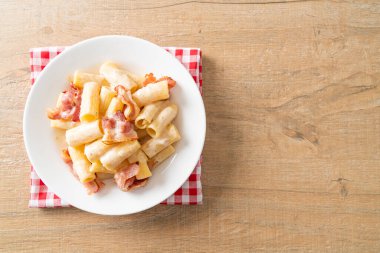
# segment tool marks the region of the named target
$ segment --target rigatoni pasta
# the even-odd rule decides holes
[[[124,169],[128,167],[130,164],[128,159],[125,159],[122,163],[117,166],[116,171],[119,171]]]
[[[89,170],[90,170],[91,173],[102,173],[113,174],[116,172],[109,170],[108,170],[102,165],[100,161],[96,161],[92,163]]]
[[[102,139],[99,139],[95,141],[86,145],[85,144],[84,151],[85,155],[87,156],[88,160],[94,163],[99,160],[100,156],[101,156],[106,152],[114,146],[112,145],[108,145],[103,143]]]
[[[117,145],[113,147],[100,157],[100,161],[103,165],[103,166],[109,170],[114,170],[126,159],[134,153],[140,148],[140,143],[136,140],[134,141],[129,141],[118,144]]]
[[[62,129],[66,130],[70,129],[79,125],[79,122],[69,121],[64,120],[60,119],[56,119],[58,120],[50,120],[50,126],[54,128]]]
[[[71,167],[74,174],[90,193],[98,192],[104,184],[102,180],[113,177],[118,187],[125,192],[144,186],[152,175],[152,169],[176,152],[173,144],[181,139],[179,132],[173,122],[178,113],[178,107],[169,100],[170,95],[169,90],[177,85],[174,80],[166,76],[156,79],[151,72],[143,77],[123,69],[111,62],[107,62],[100,66],[99,73],[74,72],[73,81],[68,90],[60,94],[55,108],[48,111],[51,127],[66,131],[65,138],[68,147],[63,154],[64,161]]]
[[[84,123],[79,125],[79,126],[72,128],[66,131],[66,141],[69,146],[77,146],[89,143],[101,137],[103,134],[101,129],[99,120],[98,120],[87,123]]]
[[[103,76],[95,74],[80,72],[81,71],[76,71],[74,74],[73,79],[73,83],[75,87],[79,88],[83,88],[83,85],[88,82],[96,82],[103,85],[107,85],[108,84],[106,80],[105,80]]]
[[[164,103],[164,101],[159,101],[152,103],[145,106],[144,107],[140,114],[137,117],[135,121],[135,124],[137,128],[144,129],[150,124],[155,116],[160,110],[162,106]]]
[[[137,85],[137,89],[141,88],[145,79],[145,77],[144,76],[140,76],[132,73],[128,71],[125,71],[126,74],[127,72],[128,77],[134,81]]]
[[[156,101],[168,99],[169,97],[169,91],[168,82],[165,80],[160,82],[151,84],[144,87],[138,90],[133,94],[133,98],[139,107],[147,105]]]
[[[89,122],[98,119],[99,115],[100,94],[100,90],[101,86],[99,83],[95,82],[88,82],[84,84],[83,88],[82,99],[80,109],[80,121],[83,122]]]
[[[81,182],[84,183],[91,181],[95,179],[95,174],[91,172],[90,173],[90,168],[91,164],[87,159],[83,152],[83,147],[68,147],[68,151],[72,161],[73,165],[73,169],[76,174]]]
[[[115,64],[111,62],[107,62],[103,64],[102,64],[99,71],[102,76],[104,76],[106,80],[110,83],[112,88],[114,88],[118,85],[122,85],[123,86],[132,92],[136,90],[138,85],[136,83],[133,79],[128,76],[128,72],[125,71],[121,69]]]
[[[178,110],[176,105],[172,103],[167,106],[163,108],[161,112],[155,117],[152,123],[148,126],[146,130],[147,132],[152,138],[159,137],[168,125],[173,121],[177,114]]]
[[[143,144],[141,148],[150,159],[165,148],[181,139],[181,137],[176,127],[172,124],[170,124],[161,135],[160,137],[150,139],[150,140]]]
[[[111,102],[111,101],[115,96],[116,95],[115,92],[112,91],[111,88],[104,86],[101,87],[100,95],[100,99],[99,110],[100,114],[104,114],[109,106]]]
[[[137,155],[137,159],[139,166],[139,170],[137,176],[136,174],[136,179],[139,180],[145,179],[151,177],[152,175],[152,174],[148,166],[148,159],[144,152],[143,152],[140,150]]]
[[[124,106],[122,102],[121,102],[119,98],[115,97],[113,97],[105,113],[105,117],[106,116],[110,117],[118,111],[120,111],[122,110]]]
[[[151,168],[153,169],[173,154],[175,153],[175,148],[171,145],[170,145],[164,149],[150,159],[148,162],[149,163]]]

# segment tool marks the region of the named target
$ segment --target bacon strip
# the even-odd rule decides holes
[[[148,84],[155,83],[166,80],[168,83],[168,85],[169,89],[175,87],[176,85],[176,81],[171,78],[172,77],[164,76],[162,77],[157,80],[155,76],[151,73],[145,75],[145,79],[142,85],[144,86],[144,87],[148,85]]]
[[[176,81],[172,79],[173,78],[166,76],[164,76],[162,77],[155,82],[158,82],[166,80],[168,83],[168,85],[169,89],[175,87],[176,85]]]
[[[130,191],[132,190],[136,190],[134,189],[140,188],[146,185],[148,181],[148,178],[140,180],[135,180],[132,185],[130,185],[129,189]]]
[[[135,163],[134,163],[125,168],[120,170],[116,173],[115,172],[114,178],[117,185],[122,191],[126,191],[130,190],[130,187],[134,184],[136,177],[134,177],[138,174],[139,170],[139,165]]]
[[[104,133],[102,140],[104,143],[109,144],[131,140],[137,140],[138,138],[136,131],[135,131],[132,123],[127,121],[125,117],[121,111],[117,111],[115,114],[110,117],[104,117],[102,120],[102,125]]]
[[[95,179],[95,180],[89,182],[83,183],[83,184],[87,190],[87,193],[90,195],[94,193],[97,193],[100,189],[104,187],[105,184],[100,180],[99,179]]]
[[[69,120],[77,122],[79,121],[80,108],[81,100],[81,95],[82,91],[74,86],[75,85],[71,84],[68,90],[63,92],[61,97],[60,104],[57,108],[48,110],[48,118],[58,120],[56,119]]]
[[[129,121],[135,120],[139,113],[140,113],[140,109],[133,99],[130,91],[128,90],[124,87],[120,85],[119,85],[115,87],[115,90],[117,93],[118,98],[120,99],[122,103],[126,105],[126,107],[124,111],[125,118]]]
[[[142,85],[145,86],[149,85],[148,84],[156,82],[156,79],[153,73],[149,73],[145,75],[145,79]]]

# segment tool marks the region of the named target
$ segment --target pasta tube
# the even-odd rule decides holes
[[[92,142],[93,141],[103,136],[101,129],[100,128],[100,124],[99,120],[97,120],[89,123],[85,123],[78,126],[70,129],[66,131],[66,141],[69,146],[77,146]]]
[[[122,102],[117,97],[113,97],[106,111],[105,116],[110,117],[116,113],[118,111],[122,111],[124,106]]]
[[[152,176],[152,174],[149,168],[147,163],[148,159],[144,153],[140,150],[138,153],[137,158],[138,158],[139,168],[138,174],[136,175],[136,179],[140,180],[143,179],[147,178]]]
[[[107,63],[102,64],[99,70],[100,74],[104,76],[106,80],[110,83],[112,88],[114,88],[118,85],[121,85],[132,92],[136,90],[137,89],[137,85],[135,81],[131,78],[129,77],[127,72],[121,69],[115,64],[110,62],[105,62]]]
[[[178,110],[177,106],[174,104],[170,104],[170,105],[166,107],[157,115],[153,121],[147,128],[147,133],[153,138],[160,136],[167,126],[173,121],[177,114]]]
[[[128,160],[129,159],[125,159],[123,162],[118,165],[115,171],[117,171],[125,168],[129,166],[130,164]]]
[[[68,150],[73,163],[73,169],[78,176],[80,182],[85,183],[91,181],[95,179],[95,174],[90,172],[90,168],[91,164],[86,158],[83,152],[83,147],[70,147],[69,145]]]
[[[165,130],[160,137],[150,139],[150,140],[143,144],[141,148],[149,158],[151,158],[164,149],[175,142],[181,139],[181,137],[176,127],[172,124],[170,124]]]
[[[107,145],[102,142],[102,139],[99,139],[95,141],[86,145],[85,144],[84,151],[85,155],[87,156],[88,160],[94,163],[99,160],[100,156],[104,154],[106,152],[114,146],[112,145]]]
[[[164,100],[169,98],[169,89],[167,80],[166,80],[159,82],[150,84],[138,90],[133,94],[133,98],[137,105],[141,107],[159,100]]]
[[[83,122],[87,122],[95,120],[99,118],[99,114],[100,92],[101,84],[94,82],[88,82],[84,84],[84,86],[82,95],[82,99],[80,109],[80,121]]]
[[[100,157],[100,161],[103,165],[103,166],[109,170],[113,170],[117,169],[120,164],[126,159],[134,153],[140,148],[140,143],[136,140],[132,141],[129,141],[118,144],[117,145],[113,147]]]
[[[137,151],[133,154],[127,159],[130,164],[138,162],[138,155],[140,151],[139,149],[138,151]]]
[[[108,87],[104,86],[101,87],[100,96],[100,101],[99,110],[100,114],[104,115],[104,114],[109,106],[113,98],[116,94]]]
[[[145,79],[145,77],[143,76],[139,76],[127,71],[125,72],[128,74],[129,78],[133,80],[137,85],[137,88],[141,88],[143,83]]]
[[[79,125],[81,123],[72,121],[67,121],[59,119],[55,120],[50,120],[50,126],[54,128],[63,129],[65,130],[70,129],[74,127]]]
[[[157,166],[169,157],[175,152],[175,148],[171,145],[170,145],[164,149],[157,154],[149,160],[148,164],[149,164],[151,169],[156,167]]]
[[[97,162],[92,163],[89,170],[90,170],[91,173],[105,173],[114,174],[115,172],[116,171],[111,171],[106,169],[99,161],[95,161]]]
[[[148,159],[144,152],[143,152],[140,150],[139,150],[136,152],[128,158],[128,162],[132,164],[138,162],[139,164],[139,171],[137,175],[136,174],[136,179],[140,180],[152,176],[152,174],[148,166],[148,162],[147,164]]]
[[[78,88],[83,88],[83,85],[88,82],[96,82],[103,85],[106,85],[107,83],[104,78],[103,76],[89,73],[79,72],[81,71],[77,71],[74,73],[73,82],[74,86]]]
[[[114,178],[114,173],[105,172],[107,173],[105,173],[99,172],[96,173],[97,179],[103,180],[112,179]]]
[[[163,101],[157,101],[157,102],[150,104],[146,105],[138,116],[136,117],[135,122],[136,127],[141,129],[145,129],[152,121],[155,116],[160,110],[165,102]]]

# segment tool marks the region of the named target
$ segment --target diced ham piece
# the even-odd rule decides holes
[[[70,86],[68,90],[63,92],[61,96],[60,103],[57,108],[48,110],[48,118],[58,120],[56,119],[68,120],[78,122],[79,120],[80,109],[81,99],[81,90],[73,86],[73,84],[70,84]]]
[[[120,99],[122,103],[126,105],[126,107],[124,111],[124,115],[127,120],[130,121],[135,120],[139,113],[140,113],[140,109],[133,99],[130,91],[125,88],[124,86],[119,85],[115,87],[115,90],[117,93],[118,98]]]
[[[127,141],[130,140],[137,140],[138,138],[136,131],[135,131],[132,123],[127,121],[125,117],[121,111],[117,111],[115,114],[110,117],[104,117],[102,120],[102,125],[104,133],[102,140],[104,143],[108,144]]]
[[[120,169],[116,174],[115,172],[114,178],[117,185],[122,191],[126,191],[130,190],[130,188],[134,183],[136,178],[134,177],[138,174],[139,170],[139,165],[135,163],[133,164],[131,164],[125,168]]]

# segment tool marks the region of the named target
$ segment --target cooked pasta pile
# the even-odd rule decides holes
[[[118,187],[123,191],[127,191],[144,186],[152,175],[151,170],[172,155],[176,151],[172,144],[182,139],[176,127],[172,123],[178,112],[177,106],[169,100],[170,94],[170,89],[175,87],[176,83],[172,78],[165,76],[158,79],[151,73],[141,77],[135,75],[110,62],[106,62],[99,68],[99,74],[85,73],[76,71],[69,88],[60,94],[55,108],[47,110],[52,127],[64,130],[68,148],[62,151],[62,158],[69,165],[74,176],[86,187],[89,194],[98,192],[104,184],[101,180],[113,177]]]

